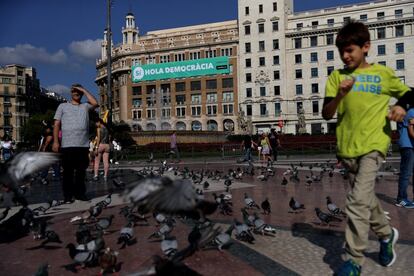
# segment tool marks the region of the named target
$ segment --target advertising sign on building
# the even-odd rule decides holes
[[[176,78],[183,78],[208,75],[225,74],[230,74],[229,62],[229,58],[225,56],[219,57],[184,61],[154,64],[140,65],[136,65],[132,67],[132,81],[135,83],[143,81],[149,81]]]

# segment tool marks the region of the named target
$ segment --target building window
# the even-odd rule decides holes
[[[217,105],[207,105],[207,114],[211,116],[213,116],[217,114]]]
[[[302,48],[302,39],[300,38],[295,38],[294,41],[294,48],[297,49]]]
[[[246,82],[251,82],[252,80],[252,78],[251,73],[246,73]]]
[[[207,96],[207,103],[216,103],[217,101],[217,93],[208,93]]]
[[[250,30],[250,25],[246,25],[244,26],[245,34],[246,35],[250,35],[251,31]]]
[[[280,80],[280,71],[278,70],[273,72],[274,74],[274,80]]]
[[[303,88],[302,84],[297,84],[296,87],[296,95],[303,95]]]
[[[365,22],[366,22],[368,17],[367,18],[367,14],[361,14],[360,17],[360,21]]]
[[[266,87],[260,87],[260,96],[262,97],[266,96]]]
[[[296,29],[299,30],[301,30],[303,27],[303,23],[297,23],[296,25]]]
[[[326,37],[326,41],[327,45],[333,45],[334,43],[334,34],[327,34]]]
[[[273,50],[278,50],[279,48],[279,40],[277,39],[273,39]]]
[[[221,51],[221,56],[232,56],[232,50],[234,49],[230,48],[222,48]]]
[[[396,10],[395,11],[395,17],[398,18],[403,16],[403,10],[402,9],[398,9]]]
[[[201,57],[201,52],[199,51],[195,52],[190,52],[189,55],[189,59],[192,60],[200,59]]]
[[[311,68],[311,77],[313,78],[317,78],[318,76],[318,68]]]
[[[404,43],[396,43],[396,53],[404,53]]]
[[[317,28],[318,24],[318,21],[313,21],[312,20],[311,25],[313,29]]]
[[[213,80],[206,80],[206,89],[216,89],[217,87],[217,80],[215,79],[211,79]]]
[[[138,96],[142,95],[142,87],[140,86],[135,86],[133,87],[132,88],[133,96]]]
[[[278,117],[281,115],[281,106],[280,102],[276,102],[275,105],[275,116]]]
[[[170,62],[170,55],[161,55],[160,58],[160,63],[165,63]]]
[[[302,108],[303,110],[303,102],[298,102],[296,103],[297,109],[297,113],[299,113]]]
[[[272,24],[272,30],[274,31],[278,31],[279,29],[278,21],[273,21]]]
[[[334,51],[332,50],[330,50],[326,52],[327,56],[326,57],[328,61],[334,60]]]
[[[214,50],[206,50],[205,53],[206,58],[212,58],[217,56],[217,52],[214,48]]]
[[[328,66],[327,69],[327,75],[329,76],[334,70],[334,66]]]
[[[310,46],[312,47],[316,47],[318,44],[317,39],[319,38],[316,36],[311,36],[310,39]]]
[[[265,41],[259,41],[259,51],[265,51]]]
[[[378,61],[378,64],[385,66],[386,66],[386,61]]]
[[[249,7],[247,7],[249,6],[245,7],[245,15],[249,15]]]
[[[399,26],[395,26],[395,36],[398,37],[404,36],[404,25],[397,25]]]
[[[147,117],[148,119],[152,119],[156,117],[156,110],[152,109],[147,109]]]
[[[191,108],[191,112],[192,116],[201,116],[201,106],[192,106]]]
[[[201,102],[201,95],[199,94],[195,94],[191,95],[191,103],[194,104],[200,104]]]
[[[332,18],[328,19],[327,18],[327,23],[329,27],[332,27],[334,24],[334,19]]]
[[[351,18],[352,17],[346,16],[348,17],[343,17],[343,21],[345,25],[346,24],[350,22]]]
[[[319,101],[312,101],[312,109],[313,115],[318,115],[319,111]]]
[[[311,92],[314,93],[319,93],[319,84],[317,83],[312,83],[311,86]]]
[[[259,66],[265,66],[265,57],[259,57]]]
[[[179,53],[175,54],[175,61],[184,61],[185,59],[185,53]]]
[[[273,2],[273,10],[274,12],[277,11],[277,2]]]
[[[185,104],[186,100],[186,96],[184,95],[176,95],[176,103],[179,105]]]
[[[377,20],[384,20],[385,14],[384,12],[377,12]]]
[[[234,108],[234,105],[232,104],[223,104],[223,114],[226,115],[232,115],[234,111],[233,112]]]
[[[278,55],[274,56],[273,57],[273,65],[279,65],[280,64],[280,60]]]
[[[267,110],[267,104],[260,104],[260,115],[262,116],[266,116],[268,115]]]
[[[258,26],[258,32],[260,33],[264,33],[264,23],[259,23]]]
[[[245,52],[247,53],[251,53],[251,43],[245,43]]]
[[[252,105],[246,105],[246,116],[252,116]]]
[[[263,6],[261,3],[259,6],[259,13],[263,13]]]
[[[177,82],[179,83],[175,83],[175,91],[177,92],[181,92],[186,90],[186,86],[185,82]]]
[[[302,62],[302,55],[300,54],[295,54],[295,64],[301,64]]]
[[[386,46],[384,45],[378,45],[377,48],[378,55],[385,55],[386,53]]]
[[[399,59],[401,60],[396,60],[396,70],[404,70],[405,68],[405,64],[404,59]]]
[[[190,86],[191,91],[196,91],[201,90],[201,81],[191,81]]]
[[[280,86],[274,86],[274,96],[276,96],[280,95]]]
[[[386,31],[385,27],[380,27],[382,28],[377,28],[377,37],[378,39],[382,39],[386,38]]]
[[[165,118],[170,118],[171,114],[171,109],[167,108],[163,108],[165,109],[162,109],[162,117]]]
[[[247,59],[245,59],[245,66],[248,68],[252,67],[251,66],[251,59],[249,58]]]
[[[302,70],[300,69],[296,69],[295,71],[295,75],[296,79],[298,79],[302,78]]]
[[[313,62],[317,62],[318,60],[318,54],[317,52],[314,52],[310,53],[310,61]]]
[[[252,88],[246,88],[246,97],[248,98],[252,97]]]
[[[222,88],[233,88],[233,78],[225,78],[223,79],[222,80]]]

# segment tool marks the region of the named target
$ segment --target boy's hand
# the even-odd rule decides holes
[[[414,118],[411,118],[409,121],[410,126],[411,125],[414,125]]]
[[[392,121],[399,122],[403,121],[404,118],[406,114],[406,112],[401,106],[395,105],[391,107],[391,109],[388,114],[388,119]]]
[[[353,77],[351,78],[349,78],[342,81],[339,86],[339,91],[338,96],[341,98],[345,97],[352,88],[355,82],[355,78]]]

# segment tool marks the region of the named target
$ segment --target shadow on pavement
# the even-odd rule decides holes
[[[342,233],[328,229],[322,229],[314,228],[311,224],[305,223],[294,223],[291,228],[292,234],[295,237],[299,237],[306,238],[309,242],[322,248],[325,250],[325,254],[322,260],[327,264],[328,264],[332,271],[336,271],[343,261],[341,257],[343,250],[344,237]]]

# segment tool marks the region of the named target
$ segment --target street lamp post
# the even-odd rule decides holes
[[[107,123],[108,127],[112,127],[112,115],[113,117],[112,110],[112,92],[111,71],[111,47],[112,49],[111,40],[111,10],[112,0],[107,0],[107,91],[108,107],[109,111]]]

